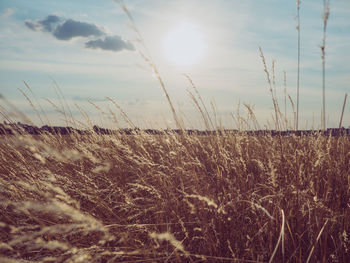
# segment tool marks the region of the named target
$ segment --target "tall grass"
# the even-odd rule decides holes
[[[113,0],[120,5],[122,9],[129,19],[130,27],[135,34],[136,34],[138,46],[137,47],[137,51],[138,51],[140,55],[148,65],[152,71],[154,76],[158,81],[161,88],[166,98],[172,113],[175,124],[178,129],[183,130],[184,128],[183,122],[179,117],[176,112],[175,108],[168,92],[165,85],[164,81],[159,72],[159,71],[150,54],[142,36],[135,23],[132,15],[125,4],[122,0]]]
[[[328,137],[316,132],[310,136],[298,136],[274,137],[269,134],[250,137],[242,128],[252,122],[255,129],[261,129],[251,106],[244,103],[249,117],[243,118],[238,107],[237,114],[232,116],[240,132],[234,134],[219,128],[217,116],[211,117],[192,79],[186,76],[191,85],[190,96],[202,117],[205,127],[217,131],[206,136],[164,132],[160,135],[152,135],[137,130],[131,135],[121,134],[103,135],[92,132],[83,136],[75,133],[64,136],[51,134],[0,136],[0,262],[231,262],[350,262],[350,176],[350,137]],[[274,123],[277,130],[288,127],[286,116],[286,90],[284,117],[281,113],[262,49],[260,50],[274,107]],[[52,104],[65,118],[68,123],[82,124],[72,118],[69,107],[64,105],[64,96],[57,91],[62,100],[61,105]],[[109,98],[129,127],[135,128],[134,124],[120,106]],[[167,94],[164,83],[149,56],[143,56],[154,70],[163,91]],[[178,127],[183,127],[169,96],[166,96]],[[12,123],[11,115],[2,105],[0,113]],[[297,124],[298,112],[294,108],[293,100],[289,97],[293,110],[293,122]],[[92,126],[89,116],[77,105],[86,119],[87,127]],[[116,113],[109,109],[114,121],[118,124]],[[91,102],[102,115],[108,113]],[[126,7],[122,5],[131,20],[131,16]],[[21,112],[16,110],[18,117],[23,117]],[[28,95],[28,102],[35,107]]]
[[[299,95],[300,77],[300,52],[301,48],[300,43],[301,40],[300,35],[300,7],[301,1],[299,0],[296,1],[297,11],[297,30],[298,34],[297,39],[297,78],[297,105],[296,122],[296,126],[295,128],[298,132],[299,126]]]
[[[225,132],[222,136],[196,136],[172,134],[152,135],[141,133],[133,135],[112,135],[106,136],[94,134],[83,136],[75,134],[64,136],[43,135],[37,136],[10,136],[1,138],[0,157],[0,229],[0,241],[1,261],[12,260],[19,263],[23,259],[39,262],[148,262],[228,261],[247,262],[304,262],[309,259],[313,261],[346,262],[350,260],[349,253],[350,245],[348,236],[350,228],[349,200],[350,142],[348,137],[325,137],[321,135],[283,138],[268,136],[249,136],[243,133],[234,136]]]
[[[321,48],[322,68],[322,126],[323,130],[326,130],[327,126],[326,121],[326,107],[325,82],[325,76],[326,72],[325,67],[325,63],[326,36],[326,32],[328,20],[330,13],[329,5],[330,1],[331,0],[323,0],[323,35]]]

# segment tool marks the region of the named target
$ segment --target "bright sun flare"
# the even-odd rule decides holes
[[[174,28],[169,31],[166,35],[163,42],[163,48],[166,58],[170,61],[176,64],[181,66],[185,66],[192,65],[199,62],[203,55],[205,47],[205,42],[200,31],[198,30],[196,26],[190,23],[181,23]]]

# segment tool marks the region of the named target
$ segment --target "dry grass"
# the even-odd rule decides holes
[[[0,136],[0,262],[245,262],[350,262],[350,137],[328,137],[316,133],[312,136],[250,136],[243,131],[234,135],[222,131],[206,136],[165,133],[161,135],[151,135],[140,131],[132,135],[119,134],[109,135],[88,134],[84,135],[72,134],[64,136],[47,134],[34,136],[26,135]],[[274,91],[274,63],[271,78],[261,48],[260,50],[275,112],[274,121],[276,130],[298,127],[299,101],[295,112],[293,101],[288,95],[293,108],[294,120],[291,126],[286,117],[286,90],[284,116],[281,112]],[[193,90],[188,93],[201,114],[206,128],[214,130],[219,126],[215,117],[213,122],[191,78],[186,76]],[[140,54],[152,69],[168,101],[177,129],[184,129],[183,122],[179,119],[163,81],[145,46]],[[234,118],[240,131],[242,123],[251,121],[257,130],[259,126],[251,107],[245,104],[250,116],[247,121],[238,114]],[[63,114],[68,124],[75,121],[68,106],[53,106]],[[136,127],[117,103],[112,101],[130,127]],[[41,120],[40,113],[27,95],[23,93]],[[0,105],[0,112],[6,120],[10,114]],[[121,6],[132,22],[132,16],[121,1]],[[88,126],[92,126],[88,116],[77,106],[88,122]],[[142,45],[142,35],[133,27]],[[58,98],[65,100],[57,85]],[[105,114],[98,106],[90,102],[100,111]],[[31,94],[30,87],[25,83]]]
[[[282,141],[277,138],[268,136],[229,135],[219,136],[151,135],[141,134],[136,135],[36,136],[9,136],[1,138],[0,157],[0,229],[0,261],[21,262],[201,262],[206,260],[212,262],[268,262],[304,262],[310,257],[311,262],[348,262],[350,258],[350,211],[349,202],[350,180],[350,141],[348,137],[335,138],[318,135],[307,137],[285,137]]]

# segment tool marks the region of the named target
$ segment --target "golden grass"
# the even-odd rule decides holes
[[[217,131],[206,136],[188,135],[184,132],[152,135],[139,131],[131,135],[122,134],[100,135],[92,132],[86,135],[70,134],[65,136],[48,134],[38,135],[14,135],[0,137],[0,262],[250,262],[350,262],[350,140],[349,136],[327,137],[320,133],[309,136],[294,136],[249,135],[241,130],[243,123],[252,122],[255,130],[260,129],[252,108],[244,103],[250,117],[246,120],[238,114],[233,117],[240,132],[235,134],[219,130],[215,113],[213,122],[196,87],[190,77],[185,75],[194,91],[188,93],[200,113],[207,130]],[[299,100],[295,112],[293,100],[288,96],[293,108],[294,119],[291,126],[286,117],[286,89],[284,116],[281,112],[276,98],[274,69],[269,73],[261,47],[260,52],[275,112],[274,121],[276,130],[294,128],[298,130]],[[147,50],[126,6],[121,2],[121,6],[129,18],[142,47],[140,54],[152,69],[167,99],[177,128],[184,131],[184,124],[177,114],[161,77]],[[67,124],[82,124],[74,119],[56,83],[55,91],[61,103],[60,107],[49,101],[65,118]],[[109,99],[121,114],[123,119],[131,128],[136,127],[118,104]],[[12,123],[9,112],[0,105],[0,114]],[[40,113],[27,95],[22,92],[42,122]],[[76,104],[88,123],[87,127],[93,126],[88,115]],[[106,113],[96,105],[90,102],[101,114]],[[110,110],[113,120],[118,124],[115,113]],[[16,111],[17,115],[26,120],[20,111]],[[28,90],[33,95],[29,86],[25,83]],[[43,110],[34,98],[44,116]]]
[[[350,258],[350,209],[349,205],[350,177],[350,137],[326,137],[322,135],[278,138],[269,136],[249,136],[245,134],[216,136],[195,136],[170,134],[150,135],[141,133],[136,135],[78,135],[56,136],[50,135],[1,137],[0,160],[0,261],[19,262],[198,262],[206,260],[210,262],[301,262],[310,261],[348,262]]]

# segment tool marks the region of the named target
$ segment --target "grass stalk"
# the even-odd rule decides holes
[[[287,78],[286,71],[283,71],[284,75],[284,79],[283,83],[284,87],[284,117],[286,125],[286,129],[288,125],[287,118]]]
[[[299,128],[299,95],[300,77],[300,48],[301,50],[300,43],[300,5],[301,1],[299,0],[297,0],[296,4],[297,6],[297,30],[298,34],[297,59],[297,102],[296,121],[296,125],[295,129],[298,130]]]
[[[307,263],[310,261],[312,255],[316,245],[322,234],[329,220],[327,219],[324,224],[319,233],[314,243],[314,244],[311,249],[307,259],[306,262]]]
[[[263,51],[261,47],[259,47],[260,55],[264,67],[264,71],[266,74],[267,81],[269,86],[269,90],[271,94],[273,104],[274,108],[275,116],[275,129],[280,131],[279,122],[279,117],[278,119],[279,112],[278,105],[276,99],[275,95],[274,97],[274,92],[272,88],[272,84],[269,71],[268,71],[266,62],[265,57],[263,53]],[[274,70],[274,61],[273,63],[273,72]]]
[[[197,95],[198,98],[201,103],[202,106],[205,112],[206,117],[205,115],[206,122],[209,128],[209,123],[207,122],[210,122],[211,127],[214,131],[215,129],[215,128],[208,111],[202,98],[197,88],[192,79],[188,74],[184,74],[184,75],[187,79]],[[204,119],[204,115],[203,113],[203,117]]]
[[[342,111],[339,124],[339,129],[343,128],[342,127],[342,123],[344,112],[347,99],[347,94],[346,92],[344,99],[342,110]]]
[[[272,263],[275,255],[279,246],[280,242],[282,245],[282,254],[284,259],[284,241],[285,223],[285,217],[283,209],[281,211],[282,217],[282,221],[280,233],[277,243],[272,254],[270,258],[269,263]]]
[[[330,0],[323,0],[323,35],[321,48],[322,68],[322,129],[325,130],[327,129],[326,118],[326,105],[325,84],[325,66],[326,62],[325,59],[326,51],[325,53],[326,43],[326,32],[328,19],[330,14],[330,10],[329,6]]]
[[[145,42],[140,32],[137,28],[135,21],[124,2],[121,0],[115,0],[115,2],[119,4],[124,12],[127,16],[131,25],[131,29],[134,31],[141,46],[144,51],[138,49],[139,54],[150,67],[153,73],[153,74],[158,81],[162,90],[164,93],[166,97],[172,113],[177,128],[183,131],[184,130],[183,123],[178,116],[169,94],[167,90],[164,82],[156,66],[151,57]]]

